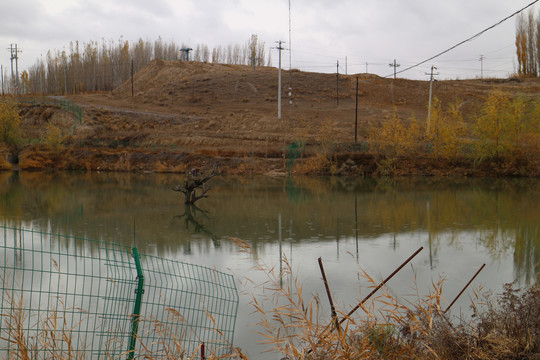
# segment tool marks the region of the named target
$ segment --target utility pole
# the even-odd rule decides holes
[[[131,96],[134,97],[134,60],[132,56],[131,61]]]
[[[182,48],[179,50],[185,53],[185,57],[186,61],[189,61],[189,52],[193,50],[194,49],[187,47],[189,48]]]
[[[430,75],[430,87],[429,98],[428,111],[427,126],[426,131],[427,129],[427,134],[428,136],[430,132],[431,112],[432,96],[432,92],[434,77],[435,75],[439,75],[439,73],[435,74],[434,75],[434,70],[438,69],[434,66],[431,67],[431,71],[430,73],[426,73],[426,75]]]
[[[11,70],[11,84],[13,81],[14,76],[13,65],[13,59],[14,61],[13,53],[13,44],[10,44],[10,47],[8,48],[10,51]]]
[[[281,64],[281,51],[285,49],[282,46],[283,41],[279,40],[278,42],[277,40],[278,46],[276,49],[278,49],[279,53],[279,58],[278,79],[278,120],[281,120],[282,116],[281,109],[281,93],[282,85]]]
[[[16,65],[16,91],[17,95],[20,93],[19,82],[18,62],[18,53],[23,51],[17,49],[17,44],[15,44],[14,56]]]
[[[481,79],[483,79],[483,61],[485,57],[483,56],[485,55],[480,55],[479,61],[481,62]]]
[[[2,92],[2,96],[4,96],[4,80],[3,65],[1,65],[1,82]]]
[[[288,4],[289,6],[289,93],[288,91],[289,99],[289,112],[292,113],[292,106],[293,102],[292,95],[292,36],[291,15],[291,0],[289,0]]]
[[[345,75],[348,75],[348,59],[346,55],[345,60]]]
[[[399,65],[401,64],[397,64],[396,59],[394,59],[393,63],[390,63],[389,66],[394,68],[394,79],[396,79],[396,73],[397,67],[401,66]]]
[[[355,145],[357,142],[357,137],[358,119],[358,77],[356,77],[356,96],[355,115]]]
[[[336,92],[337,106],[339,106],[339,60],[337,61],[336,72]]]
[[[17,44],[10,44],[10,49],[9,47],[10,52],[11,68],[12,82],[15,77],[15,80],[16,92],[18,95],[19,85],[18,64],[18,54],[22,51],[17,49]],[[13,60],[15,60],[16,72],[16,78],[13,71]]]
[[[67,66],[68,65],[64,66],[64,94],[65,96],[68,92],[68,75]]]

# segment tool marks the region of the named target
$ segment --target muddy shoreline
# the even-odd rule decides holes
[[[473,159],[463,158],[449,160],[426,156],[391,158],[385,158],[362,152],[339,152],[321,162],[317,155],[309,156],[292,160],[287,158],[286,153],[256,156],[226,153],[204,154],[156,150],[117,149],[89,147],[79,147],[51,148],[44,145],[30,145],[23,147],[17,154],[5,147],[0,150],[0,170],[40,171],[78,171],[89,172],[96,171],[131,172],[184,173],[195,167],[204,169],[218,164],[224,173],[243,175],[266,175],[275,176],[298,175],[333,176],[424,176],[449,177],[539,177],[538,166],[525,160],[507,159],[490,159],[479,162]]]

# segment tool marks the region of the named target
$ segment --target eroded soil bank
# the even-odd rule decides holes
[[[490,159],[479,162],[465,158],[448,160],[426,156],[391,158],[383,158],[367,153],[350,151],[337,153],[327,157],[312,155],[295,159],[288,158],[286,152],[270,154],[274,156],[252,156],[227,152],[204,153],[200,154],[157,150],[135,150],[85,147],[53,148],[43,145],[28,145],[15,154],[6,147],[0,149],[0,168],[4,170],[16,169],[26,171],[106,171],[183,173],[195,167],[203,169],[210,168],[217,163],[223,172],[231,174],[283,176],[289,174],[351,176],[450,176],[473,177],[512,176],[539,176],[538,164],[523,160]]]

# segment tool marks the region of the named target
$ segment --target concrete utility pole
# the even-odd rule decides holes
[[[356,77],[356,92],[355,111],[355,144],[356,144],[358,139],[357,138],[358,120],[358,89],[359,85],[358,81],[358,77]]]
[[[336,72],[336,92],[337,106],[339,106],[339,60],[337,61]]]
[[[292,93],[292,36],[291,15],[291,0],[289,0],[288,5],[289,3],[289,89],[288,93],[289,99],[289,112],[292,113],[292,106],[293,102]]]
[[[16,68],[16,93],[19,94],[20,92],[19,80],[18,61],[18,53],[23,52],[20,50],[18,50],[17,46],[19,45],[15,44],[15,48],[14,53]]]
[[[19,84],[18,63],[18,53],[23,52],[17,48],[17,44],[10,44],[10,49],[9,47],[10,53],[11,66],[12,82],[14,77],[15,79],[16,92],[18,95],[19,91]],[[13,60],[15,60],[16,72],[15,70],[16,76],[16,78],[13,71]]]
[[[481,62],[481,79],[483,79],[483,61],[485,57],[483,56],[485,55],[480,55],[479,61]]]
[[[182,48],[179,50],[185,53],[186,62],[187,61],[189,61],[189,52],[193,50],[192,48]]]
[[[281,120],[282,116],[281,107],[282,77],[281,72],[281,51],[285,49],[282,46],[283,41],[279,40],[278,42],[277,40],[278,46],[276,49],[278,49],[279,53],[279,58],[278,79],[278,120]]]
[[[432,95],[432,90],[434,78],[435,75],[439,75],[439,73],[435,74],[434,75],[434,70],[438,69],[434,66],[431,67],[431,71],[430,73],[426,73],[426,75],[430,75],[430,88],[429,97],[428,112],[427,125],[426,132],[427,130],[427,135],[429,135],[430,131],[431,113]]]
[[[389,66],[394,68],[394,79],[396,79],[396,73],[397,67],[401,66],[399,65],[401,64],[397,64],[396,59],[394,59],[393,63],[390,63]]]

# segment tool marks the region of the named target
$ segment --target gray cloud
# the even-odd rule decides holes
[[[30,66],[37,57],[49,50],[68,48],[71,41],[107,40],[123,38],[132,41],[142,38],[154,41],[159,35],[166,41],[204,43],[210,46],[244,43],[254,33],[269,46],[277,40],[288,40],[288,0],[155,0],[151,2],[146,0],[74,0],[56,4],[57,10],[51,11],[38,0],[22,0],[1,4],[0,41],[4,48],[11,43],[18,43],[24,52],[21,57],[22,66]],[[420,61],[472,35],[529,3],[529,0],[500,1],[486,0],[407,0],[332,0],[291,0],[293,35],[293,65],[316,71],[333,71],[336,60],[349,56],[352,71],[360,71],[360,63],[382,64],[378,71],[383,74],[388,71],[386,63],[396,57],[404,62]],[[513,43],[515,20],[510,21],[474,42],[472,46],[466,45],[444,58],[476,58],[482,52],[493,52]],[[515,50],[510,47],[495,55],[510,62]],[[0,63],[6,65],[9,61],[9,52],[0,53]],[[416,76],[425,70],[417,70]]]

